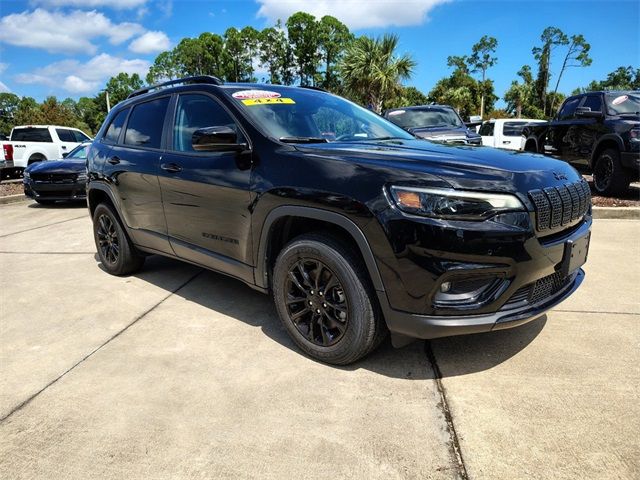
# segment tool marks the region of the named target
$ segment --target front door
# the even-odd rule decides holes
[[[237,123],[226,109],[213,97],[204,93],[187,93],[176,96],[173,123],[169,130],[168,149],[163,155],[160,167],[160,183],[170,243],[176,255],[245,280],[252,281],[250,237],[250,191],[251,155],[250,151],[240,152],[196,152],[192,146],[192,135],[198,128],[228,126],[238,133],[240,143],[247,141]]]

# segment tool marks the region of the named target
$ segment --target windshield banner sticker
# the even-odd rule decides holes
[[[242,103],[247,106],[263,105],[268,104],[295,104],[294,100],[290,98],[255,98],[251,99],[246,99],[242,100]]]
[[[612,103],[612,105],[618,105],[628,100],[628,95],[617,96],[611,103]]]
[[[246,99],[269,98],[277,98],[282,97],[280,93],[272,91],[258,90],[242,90],[232,94],[233,98],[240,99]]]

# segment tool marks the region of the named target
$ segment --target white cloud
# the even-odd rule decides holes
[[[257,0],[261,5],[257,15],[274,22],[278,19],[285,21],[292,14],[299,11],[305,11],[319,18],[325,15],[330,15],[337,18],[352,29],[393,26],[405,26],[422,24],[427,18],[428,13],[435,7],[452,0],[404,0],[400,3],[396,0],[317,0],[310,2],[303,0]]]
[[[10,90],[7,85],[0,81],[0,93],[10,93]]]
[[[159,52],[167,50],[170,48],[170,43],[169,39],[165,33],[160,31],[149,31],[131,42],[128,49],[137,53],[146,54]]]
[[[118,45],[138,34],[144,32],[144,28],[139,24],[126,22],[117,24],[113,22],[103,14],[96,11],[83,11],[77,10],[67,13],[57,11],[52,12],[39,8],[31,12],[25,12],[8,15],[0,19],[0,41],[17,46],[43,49],[52,53],[83,53],[94,54],[98,48],[90,41],[99,37],[106,37],[112,45]]]
[[[35,0],[34,3],[51,7],[61,7],[68,6],[82,8],[109,7],[116,9],[128,9],[140,7],[145,4],[148,0]]]
[[[0,63],[0,74],[1,74],[8,68],[8,64],[6,63]]]
[[[132,74],[136,73],[144,78],[150,66],[148,61],[140,59],[127,59],[116,57],[104,53],[94,57],[85,63],[74,60],[66,60],[55,62],[31,72],[17,75],[14,78],[16,82],[26,84],[38,84],[56,88],[61,88],[73,94],[81,94],[92,93],[105,84],[110,77],[122,72]]]

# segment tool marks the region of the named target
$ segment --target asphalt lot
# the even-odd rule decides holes
[[[596,220],[586,278],[580,291],[546,316],[521,328],[496,333],[418,342],[397,351],[387,343],[369,358],[346,369],[319,364],[299,354],[279,324],[269,298],[223,276],[163,258],[150,257],[142,273],[123,279],[104,274],[97,262],[86,208],[43,207],[25,202],[0,207],[0,479],[27,478],[262,478],[640,478],[640,315],[640,220]]]

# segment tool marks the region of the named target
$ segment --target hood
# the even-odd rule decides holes
[[[86,160],[82,159],[74,160],[68,159],[62,160],[51,160],[38,162],[31,165],[24,171],[31,173],[78,173],[86,171]]]
[[[297,149],[308,153],[387,169],[392,168],[404,182],[420,183],[420,173],[425,177],[439,177],[455,188],[478,190],[520,192],[578,181],[582,177],[569,164],[543,155],[490,148],[440,144],[422,140],[397,140],[373,142],[339,142],[297,145]]]

